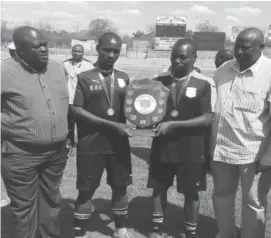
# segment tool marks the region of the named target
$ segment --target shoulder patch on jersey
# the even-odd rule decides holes
[[[121,78],[117,78],[117,81],[120,88],[124,88],[126,85],[125,80]]]

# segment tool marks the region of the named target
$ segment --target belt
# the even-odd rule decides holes
[[[21,142],[11,141],[7,142],[12,144],[20,150],[23,151],[36,154],[39,153],[43,153],[53,151],[57,151],[65,148],[66,142],[68,140],[64,139],[62,140],[57,142],[46,144],[37,144],[29,142]]]

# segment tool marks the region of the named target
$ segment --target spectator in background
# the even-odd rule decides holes
[[[9,49],[9,53],[12,58],[16,57],[15,56],[16,48],[14,42],[10,42],[12,43],[8,44],[7,48]]]
[[[72,47],[72,58],[68,59],[63,62],[64,71],[67,78],[68,89],[69,95],[69,102],[70,108],[73,104],[77,83],[77,75],[78,75],[82,72],[84,72],[90,70],[94,68],[93,63],[91,62],[87,59],[83,57],[84,55],[84,48],[81,44],[77,44]],[[75,125],[74,118],[72,114],[72,110],[69,110],[69,130],[72,136],[72,145],[74,145],[74,142],[77,141],[77,130]]]
[[[271,66],[271,60],[265,57],[262,53],[264,46],[264,35],[258,28],[247,28],[237,36],[234,48],[234,54],[236,59],[227,62],[220,66],[215,74],[214,79],[217,90],[217,100],[215,108],[215,115],[212,127],[212,149],[213,157],[212,170],[214,183],[213,200],[215,215],[219,232],[216,238],[223,238],[236,237],[235,220],[235,201],[239,180],[241,180],[242,198],[242,221],[241,238],[264,238],[265,234],[266,212],[266,207],[259,197],[258,190],[259,189],[257,172],[265,172],[271,168]],[[265,193],[271,180],[267,181],[267,186],[263,189]]]
[[[218,68],[223,64],[228,61],[234,59],[234,54],[232,50],[228,49],[223,49],[218,51],[215,57],[215,61],[214,61],[216,68]]]
[[[60,203],[61,197],[59,188],[67,159],[67,145],[68,125],[67,121],[68,109],[68,94],[65,75],[62,66],[56,62],[49,60],[47,43],[43,35],[35,28],[26,26],[17,28],[14,32],[13,37],[16,48],[16,54],[14,58],[7,59],[2,63],[1,82],[1,97],[2,101],[1,116],[1,174],[9,197],[11,201],[12,221],[11,238],[56,238],[60,237],[57,219],[60,209]]]
[[[64,70],[68,80],[69,101],[69,104],[73,104],[74,97],[77,84],[77,75],[81,73],[82,72],[90,70],[94,68],[93,63],[91,62],[87,59],[83,57],[84,55],[84,48],[81,44],[77,44],[72,47],[72,58],[65,60],[63,63]]]

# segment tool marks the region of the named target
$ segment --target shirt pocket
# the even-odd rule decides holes
[[[257,113],[264,110],[264,106],[266,95],[266,94],[254,92],[246,90],[241,89],[237,87],[234,88],[233,101],[233,106],[235,110],[240,111],[246,113]]]

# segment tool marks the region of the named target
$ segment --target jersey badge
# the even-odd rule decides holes
[[[185,95],[190,98],[192,98],[196,97],[197,93],[197,89],[193,87],[187,87]]]
[[[117,81],[120,88],[124,88],[126,85],[124,79],[120,78],[118,78]]]

